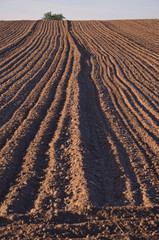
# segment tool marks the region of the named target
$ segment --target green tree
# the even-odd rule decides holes
[[[66,18],[61,14],[54,14],[52,15],[51,11],[46,13],[45,13],[43,18],[41,19],[46,20],[62,20]]]

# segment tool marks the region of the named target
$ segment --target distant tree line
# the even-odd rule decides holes
[[[52,14],[51,11],[46,13],[45,13],[43,18],[41,19],[46,20],[63,20],[66,18],[61,14]]]

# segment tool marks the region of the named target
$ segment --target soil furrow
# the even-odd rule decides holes
[[[4,113],[5,115],[6,117],[6,119],[3,118],[1,122],[1,127],[4,123],[4,122],[8,121],[12,115],[23,103],[26,99],[30,93],[30,92],[40,81],[46,74],[48,75],[50,74],[52,61],[54,60],[55,67],[54,67],[55,69],[59,60],[60,55],[62,51],[62,46],[60,47],[58,47],[59,41],[60,36],[57,36],[57,41],[56,39],[57,45],[55,45],[55,49],[49,53],[48,58],[44,60],[44,62],[42,66],[43,67],[39,69],[38,72],[35,72],[34,76],[28,81],[24,84],[22,86],[19,91],[17,91],[16,95],[6,104],[0,109],[0,113],[1,117]],[[60,51],[58,54],[59,55],[55,54]],[[10,114],[5,114],[7,112]]]
[[[2,188],[8,188],[8,185],[11,178],[15,179],[16,175],[20,168],[22,161],[22,160],[25,155],[26,150],[30,143],[34,138],[40,126],[41,122],[44,118],[48,109],[49,109],[54,98],[55,92],[61,77],[64,71],[67,59],[66,57],[68,53],[68,48],[69,47],[65,46],[65,50],[61,56],[60,55],[61,59],[58,64],[58,65],[54,74],[50,79],[42,92],[39,100],[35,105],[33,109],[29,112],[27,119],[25,119],[18,129],[15,132],[13,136],[7,143],[1,151],[2,160],[1,163],[1,178],[1,184],[4,183],[1,189],[1,193],[6,191]],[[8,154],[4,157],[3,157],[5,154],[7,150]],[[7,176],[6,172],[8,172]],[[6,177],[3,176],[6,175]]]
[[[50,144],[50,147],[48,152],[49,156],[49,166],[46,170],[46,176],[45,180],[42,185],[38,196],[35,202],[36,210],[40,211],[42,207],[48,214],[53,211],[55,215],[57,214],[65,209],[68,209],[73,211],[76,209],[80,210],[84,208],[88,205],[87,186],[84,174],[83,168],[82,153],[80,147],[80,134],[78,126],[78,111],[79,105],[78,98],[79,92],[78,79],[80,68],[80,54],[77,49],[71,37],[68,31],[67,34],[69,37],[70,46],[72,47],[74,55],[74,60],[67,90],[66,99],[58,124],[58,126],[54,136]],[[74,140],[78,135],[78,141]],[[66,21],[65,26],[67,31],[67,23]]]
[[[154,191],[152,191],[152,196],[153,194],[152,201],[154,196]],[[154,178],[154,174],[152,172],[152,175],[154,179],[157,177]],[[135,140],[135,141],[137,144],[138,146],[138,141]],[[130,125],[129,131],[130,129],[131,131],[132,133],[131,127]],[[144,155],[146,153],[145,149],[144,151]],[[133,134],[133,137],[134,135],[136,139],[136,135]],[[151,162],[149,162],[150,164],[150,168],[151,166]],[[122,121],[123,117],[123,115],[121,118]],[[141,151],[140,145],[139,148]],[[142,176],[142,180],[143,182],[143,178]],[[140,138],[139,137],[140,140],[139,141],[142,139]],[[140,179],[139,182],[141,183]],[[150,184],[151,185],[149,182],[148,185]],[[143,186],[143,184],[140,185]],[[127,128],[127,123],[126,126]],[[157,195],[156,198],[157,200]],[[145,192],[144,194],[146,194]],[[117,101],[116,102],[117,104]],[[124,112],[124,114],[125,114],[125,113]],[[128,133],[128,135],[129,135],[129,134]],[[156,147],[157,147],[157,146],[156,145]],[[157,160],[157,159],[156,158],[156,160]],[[154,161],[155,161],[155,160],[154,159]],[[153,188],[153,187],[152,186],[152,188]],[[149,189],[149,188],[148,187],[148,189]],[[144,191],[145,191],[145,190],[144,189]]]
[[[111,55],[112,53],[113,48],[114,50],[114,45],[115,45],[119,47],[119,49],[122,47],[120,47],[117,45],[116,45],[116,41],[115,41],[111,38],[109,42],[108,43],[108,38],[109,34],[108,36],[104,34],[100,33],[97,35],[95,33],[97,31],[94,31],[94,33],[95,34],[93,34],[96,40],[98,39],[98,35],[100,35],[99,42],[101,42],[101,39],[105,39],[104,40],[102,44],[102,48],[100,48],[101,51],[105,49],[103,47],[105,46],[106,50],[110,49],[108,48],[111,42],[112,42],[110,50]],[[120,55],[118,56],[123,55],[123,48],[122,51],[120,51]],[[116,48],[114,53],[115,55],[117,50],[118,51]],[[127,55],[126,55],[125,54],[124,58],[127,58]],[[86,24],[85,26],[84,24],[85,28],[86,30],[87,28]],[[90,39],[90,35],[92,35],[92,33],[88,36]],[[105,45],[105,41],[107,42],[107,45]],[[95,43],[97,46],[99,48],[98,46],[100,46],[96,44],[96,41]],[[107,54],[107,52],[104,53]],[[127,51],[126,53],[127,54]],[[130,62],[130,59],[129,60]]]
[[[2,83],[7,81],[8,79],[8,75],[13,74],[10,76],[13,76],[20,71],[18,67],[22,62],[23,64],[24,60],[31,56],[32,56],[32,52],[36,52],[34,53],[35,55],[39,52],[34,51],[37,49],[42,42],[43,41],[44,43],[44,35],[45,37],[49,34],[46,34],[48,30],[49,25],[39,22],[38,23],[35,29],[30,37],[30,42],[27,44],[29,45],[23,44],[17,53],[11,55],[11,57],[5,59],[5,60],[1,66],[1,70],[0,72],[2,79],[4,78],[3,82]],[[16,69],[16,72],[13,71]],[[44,45],[43,43],[42,48]],[[39,33],[40,31],[40,35]]]
[[[9,74],[8,79],[8,81],[6,77],[5,79],[6,81],[1,87],[1,95],[0,99],[1,103],[1,107],[11,100],[22,86],[33,77],[40,67],[42,67],[44,61],[46,56],[48,56],[48,54],[45,54],[45,49],[46,51],[50,44],[50,42],[49,40],[43,49],[42,54],[42,55],[32,56],[33,60],[34,58],[34,62],[33,62],[30,61],[28,65],[28,60],[31,60],[29,59],[28,59],[18,67],[17,71],[13,71],[13,75]],[[41,56],[43,55],[44,58],[42,62],[41,60]],[[33,73],[29,73],[29,71],[31,72]],[[29,66],[29,70],[28,68]]]
[[[48,71],[44,76],[44,77],[40,79],[40,80],[32,90],[27,97],[23,104],[20,105],[18,109],[14,112],[13,113],[12,117],[10,118],[8,122],[7,122],[1,127],[0,132],[0,142],[1,148],[5,145],[6,141],[10,139],[15,131],[19,126],[25,118],[27,118],[28,115],[30,110],[38,101],[41,93],[45,86],[49,80],[50,77],[56,69],[63,46],[63,43],[60,44],[62,44],[61,47],[59,47],[58,38],[55,38],[55,40],[54,45],[56,47],[52,50],[55,51],[56,55]],[[59,51],[58,49],[60,49],[60,53]],[[15,120],[16,118],[16,122]]]
[[[112,21],[109,22],[103,21],[102,22],[106,27],[115,32],[127,38],[127,39],[132,41],[138,45],[145,48],[145,51],[147,48],[150,52],[151,50],[152,55],[159,56],[155,53],[159,53],[158,42],[158,31],[155,31],[154,30],[153,26],[156,24],[156,30],[157,30],[158,26],[158,22],[157,21],[153,21],[149,24],[147,20],[144,28],[141,28],[141,24],[142,26],[144,21],[143,19],[142,22],[138,23],[135,21],[126,21],[123,23],[119,21],[114,22]],[[147,36],[143,38],[143,34]]]
[[[24,42],[26,38],[29,37],[29,36],[35,28],[38,21],[35,21],[27,31],[25,34],[20,37],[20,39],[17,39],[19,40],[12,42],[14,43],[9,44],[6,46],[0,49],[0,53],[2,56],[12,49],[17,48],[22,42],[23,44],[23,40]]]
[[[123,154],[123,158],[128,158],[128,156],[126,157],[126,151],[124,157],[124,150],[122,146],[116,138],[110,127],[106,121],[104,114],[102,112],[100,104],[98,98],[98,92],[95,85],[90,79],[90,87],[86,87],[86,84],[90,76],[88,75],[82,78],[87,80],[84,87],[82,87],[82,94],[84,91],[83,89],[87,89],[88,92],[84,95],[87,97],[81,97],[81,99],[87,98],[86,102],[88,101],[88,96],[91,98],[89,107],[83,107],[81,115],[84,111],[88,116],[84,124],[85,126],[87,121],[91,125],[86,127],[91,130],[89,130],[89,135],[86,130],[86,128],[83,132],[84,136],[84,141],[87,147],[88,154],[91,161],[87,167],[87,171],[91,170],[89,174],[91,177],[90,184],[90,188],[95,190],[91,190],[94,192],[97,187],[97,193],[93,195],[97,204],[102,205],[102,204],[107,205],[116,204],[117,200],[119,205],[124,203],[126,199],[122,198],[124,190],[124,181],[120,180],[121,184],[122,185],[118,186],[119,179],[125,177],[121,169],[118,164],[119,164],[111,152],[115,146],[111,146],[109,138],[116,139],[117,144],[116,146],[120,145],[120,150]],[[127,166],[126,173],[130,178],[134,177],[134,178],[131,182],[135,185],[135,175]],[[91,105],[96,106],[96,110],[92,109],[92,117],[87,114],[90,112]],[[99,138],[103,138],[103,143],[104,144],[100,143],[101,139]],[[139,184],[137,182],[135,188],[137,188]],[[97,169],[93,171],[93,168],[96,166]],[[91,71],[87,69],[86,74]],[[93,92],[89,93],[91,87]],[[95,171],[95,176],[91,173]],[[94,124],[91,124],[94,118]],[[87,66],[88,62],[83,65]],[[139,192],[138,197],[137,201],[139,201]],[[85,103],[84,106],[87,106],[87,104]],[[95,135],[93,137],[93,131]],[[94,144],[92,142],[94,138]],[[87,158],[87,164],[89,162]],[[110,171],[113,173],[110,175]],[[126,185],[130,185],[127,182]],[[103,191],[105,187],[105,193]],[[97,201],[97,195],[99,199]],[[108,160],[111,159],[111,162]],[[114,169],[114,172],[111,171]],[[93,99],[94,93],[95,95]]]
[[[116,87],[116,85],[118,81],[122,83],[122,81],[118,76],[116,73],[116,68],[114,64],[112,66],[112,62],[109,58],[109,63],[111,66],[109,69],[109,73],[111,69],[111,75],[109,75],[110,82],[114,82],[113,87],[115,87],[116,89],[113,91],[119,94],[118,95],[119,97],[117,102],[121,105],[121,102],[119,100],[121,97],[121,101],[125,101],[124,102],[129,100],[129,98],[124,96],[124,99],[121,94],[122,90],[120,87],[119,90]],[[156,137],[153,133],[149,132],[152,130],[148,128],[146,130],[145,126],[143,126],[142,122],[144,119],[144,117],[147,118],[146,114],[144,114],[143,119],[139,120],[139,116],[137,111],[134,111],[135,108],[130,108],[127,104],[126,109],[129,110],[129,116],[133,110],[133,115],[130,117],[132,118],[135,112],[136,118],[136,119],[134,117],[133,120],[132,124],[134,124],[136,120],[137,119],[138,120],[138,124],[136,125],[140,124],[141,125],[143,130],[141,131],[147,131],[147,132],[151,137],[152,135],[152,137],[154,141],[157,140],[157,134]],[[133,93],[129,87],[128,89],[130,90],[125,92],[129,93],[130,91],[132,97],[133,95]],[[138,101],[139,104],[137,105],[136,103],[136,106],[140,106],[140,102]],[[153,123],[153,127],[155,127],[154,121]],[[126,84],[123,85],[126,87]],[[157,131],[157,127],[156,125],[156,129]],[[152,121],[151,117],[150,120]],[[122,108],[125,109],[125,107]],[[143,112],[146,113],[146,111]],[[155,144],[154,147],[156,147]],[[126,104],[125,102],[124,104]],[[157,121],[156,122],[157,124]]]
[[[106,27],[103,28],[103,22],[101,22],[100,27],[97,28],[98,32],[102,33],[108,37],[109,34],[110,38],[108,39],[112,39],[112,37],[117,45],[118,43],[118,46],[122,46],[122,50],[124,48],[127,52],[134,54],[135,52],[135,57],[137,57],[137,55],[143,64],[144,64],[144,62],[143,60],[147,59],[147,61],[152,67],[156,66],[157,68],[158,64],[158,55],[154,55],[153,57],[153,53],[150,52],[144,48],[139,47],[139,45],[134,44],[134,42],[128,40],[115,32],[112,31]],[[133,53],[132,52],[133,49]]]
[[[138,143],[142,142],[143,144],[144,148],[143,149],[141,144],[141,149],[143,150],[144,154],[145,155],[147,160],[151,157],[150,156],[152,157],[154,154],[153,155],[149,149],[148,150],[149,153],[148,154],[145,152],[148,152],[144,150],[145,146],[144,145],[145,145],[142,140],[140,136],[138,140],[140,141],[137,141],[137,145],[138,145],[140,149],[140,144]],[[120,106],[122,101],[124,101],[122,100],[126,101],[123,99],[119,100],[119,99],[120,99],[120,95],[119,97],[117,94],[117,91],[116,94],[118,97],[117,98],[118,100],[117,100],[115,100],[115,105],[116,105]],[[129,121],[130,121],[132,117],[134,119],[133,122],[131,123],[134,124],[134,121],[135,119],[134,118],[133,116],[131,117],[130,118],[128,114]],[[153,142],[156,138],[157,140],[157,134],[152,141]],[[125,108],[126,107],[124,107],[122,111],[124,111],[126,114],[126,111],[124,110]],[[152,164],[150,160],[150,167],[152,167]],[[157,151],[157,146],[156,144],[156,149],[153,150],[156,151]],[[144,131],[144,127],[143,126],[142,131]],[[113,98],[113,99],[116,98],[114,95]],[[110,77],[110,82],[112,82],[111,79]],[[157,145],[157,141],[156,139],[156,143]],[[136,133],[135,129],[134,132]],[[141,122],[138,123],[141,124]],[[127,126],[127,125],[128,124],[124,125]],[[149,130],[148,133],[150,133]],[[113,92],[110,94],[111,95]],[[109,76],[108,77],[109,79]],[[127,106],[126,108],[127,109]],[[130,112],[129,113],[130,115]],[[122,121],[122,118],[121,119]],[[133,127],[132,128],[133,130]],[[156,130],[157,132],[157,129]]]
[[[128,54],[124,55],[124,58],[119,57],[123,55],[123,51],[120,51],[120,54],[118,55],[115,53],[119,51],[118,49],[114,48],[115,43],[111,38],[111,41],[107,42],[107,44],[106,46],[104,42],[107,41],[107,37],[105,38],[104,36],[104,39],[102,43],[102,49],[100,46],[100,50],[99,48],[101,41],[102,37],[103,39],[103,34],[100,34],[101,35],[100,38],[99,37],[98,38],[99,34],[97,35],[95,34],[95,30],[93,36],[95,37],[96,41],[96,42],[94,42],[96,46],[97,46],[100,52],[105,55],[106,54],[108,54],[108,49],[109,51],[109,55],[111,55],[111,56],[119,59],[119,63],[121,63],[118,65],[123,65],[123,58],[124,60],[124,65],[122,69],[123,69],[122,71],[124,70],[126,62],[125,59],[127,58]],[[145,88],[144,91],[142,89],[142,93],[147,99],[148,97],[149,96],[144,94]],[[87,36],[89,39],[92,34],[92,30],[90,35],[88,35],[88,32],[87,35]],[[133,84],[132,80],[131,82],[131,77],[128,77],[129,81]],[[135,83],[138,78],[139,79],[138,77],[136,80],[136,75],[135,78]],[[140,88],[138,88],[138,92],[139,91],[141,92]],[[143,88],[143,84],[141,85],[140,83],[140,87],[142,86]],[[97,44],[97,40],[98,40],[99,44]],[[106,49],[104,51],[104,45]],[[91,38],[91,42],[92,40],[94,38]],[[111,46],[110,43],[110,42],[112,42]],[[129,70],[131,69],[128,66]],[[137,88],[137,85],[134,86]],[[85,24],[85,28],[86,30],[86,26]],[[142,67],[145,65],[141,65]],[[132,74],[134,77],[134,73]],[[129,60],[127,61],[130,61],[130,57]],[[85,34],[86,34],[86,33],[84,30]],[[125,71],[124,71],[125,73],[127,72]],[[155,105],[158,106],[158,105],[159,104]],[[152,98],[151,101],[152,103]],[[110,48],[109,46],[110,44]],[[134,69],[132,70],[134,71]],[[98,39],[99,38],[99,41]],[[129,71],[128,72],[129,74]],[[141,80],[141,77],[140,78]],[[138,81],[139,83],[139,80]],[[158,98],[157,99],[158,101]]]
[[[124,74],[124,78],[123,77],[120,79],[124,80],[125,78],[126,76],[125,73],[123,73],[123,71],[121,72]],[[126,84],[124,85],[126,86],[129,80],[128,79],[132,78],[131,77],[131,76],[128,78],[126,78],[127,80]],[[133,82],[133,86],[136,88],[136,84],[135,86]],[[138,90],[141,92],[141,90],[139,88]],[[119,63],[119,67],[120,65],[122,63]],[[151,108],[151,112],[152,112],[152,106]],[[156,113],[155,111],[155,115],[157,116]],[[140,102],[141,105],[141,101],[137,101]],[[150,100],[149,103],[150,104],[151,104]],[[136,92],[134,91],[133,91],[134,93]],[[158,111],[157,108],[156,111]],[[110,54],[111,54],[111,53],[110,52]],[[121,70],[121,67],[120,68]],[[135,90],[136,90],[137,89],[135,89]],[[143,95],[143,92],[142,93]],[[147,97],[147,96],[146,95],[146,97]],[[143,101],[142,100],[142,102],[143,102]],[[152,113],[150,113],[150,114],[151,114]],[[158,123],[158,120],[157,121]]]
[[[69,51],[68,61],[65,69],[66,69],[61,79],[61,81],[57,88],[56,92],[55,97],[48,111],[46,116],[42,122],[39,129],[32,142],[30,143],[28,148],[24,157],[24,161],[22,165],[20,174],[16,180],[16,184],[12,186],[2,206],[2,210],[7,204],[7,210],[20,213],[24,213],[30,210],[34,207],[34,200],[37,196],[41,181],[45,178],[45,169],[48,165],[48,160],[47,151],[49,147],[49,144],[53,136],[57,126],[65,100],[66,96],[66,90],[71,70],[73,59],[72,53]],[[32,160],[30,164],[30,159]]]
[[[3,29],[1,28],[3,24],[2,20],[0,26],[0,33],[1,31],[0,38],[0,48],[1,48],[5,47],[2,45],[6,45],[5,46],[11,43],[11,42],[15,42],[15,40],[19,38],[25,33],[26,33],[31,26],[32,24],[33,26],[33,21],[19,21],[11,22],[13,21],[4,22],[5,25]]]
[[[159,20],[152,20],[82,21],[0,21],[0,148],[0,238],[5,239],[64,239],[80,238],[87,239],[147,239],[152,238],[158,240],[159,166],[159,101],[158,97],[159,89],[158,81],[159,71],[159,30]]]

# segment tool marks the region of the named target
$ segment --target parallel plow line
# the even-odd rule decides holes
[[[122,121],[125,119],[127,119],[125,123],[125,129],[129,129],[128,136],[130,136],[129,135],[133,137],[136,145],[138,145],[139,151],[142,151],[144,155],[141,158],[146,160],[146,163],[148,159],[149,169],[153,168],[152,167],[152,160],[153,156],[157,154],[156,150],[158,149],[157,145],[153,145],[153,152],[149,149],[150,145],[145,151],[145,144],[140,136],[140,135],[136,135],[136,129],[133,130],[132,126],[134,125],[134,121],[135,119],[133,116],[133,114],[130,118],[129,116],[131,112],[130,111],[127,113],[127,117],[125,114],[126,112],[126,108],[128,108],[128,104],[126,107],[124,111],[122,109],[123,107],[121,106],[120,108],[121,102],[122,102],[124,98],[119,101],[119,98],[117,101],[117,99],[114,94],[112,95],[111,93],[112,91],[116,94],[120,90],[120,97],[122,89],[119,88],[119,90],[118,90],[114,84],[115,87],[114,90],[112,88],[111,92],[109,91],[109,95],[112,96],[114,95],[114,96],[111,101],[112,101],[115,108],[117,110],[120,117]],[[80,34],[87,35],[87,36],[88,37],[84,37],[81,35],[85,42],[81,45],[88,44],[90,50],[90,47],[94,46],[92,43],[94,43],[91,37],[91,44],[89,43],[87,44],[86,42],[86,38],[88,42],[89,37],[94,34],[93,40],[94,38],[97,44],[98,37],[101,41],[102,38],[99,33],[98,34],[97,36],[95,35],[96,31],[92,31],[92,30],[89,32],[89,28],[87,28],[86,25],[87,25],[85,21],[84,24],[84,30],[80,29],[78,29],[77,24],[75,25],[78,33],[78,39]],[[144,177],[145,173],[143,172],[139,173],[141,174],[140,178],[138,179],[142,187],[143,186],[144,186],[146,182],[147,186],[147,189],[151,188],[149,187],[153,188],[151,184],[152,183],[147,183],[147,175],[145,176]],[[112,77],[114,77],[115,72],[112,72],[111,73],[108,79],[105,81],[107,86],[108,81],[109,83],[109,90],[112,85]],[[151,136],[155,137],[151,140],[154,144],[155,138],[157,141],[157,136],[154,136],[152,134],[150,131],[152,130],[150,129],[148,129],[148,134],[147,138]],[[153,176],[154,182],[157,181],[155,172],[155,176],[153,172],[152,171],[151,174],[152,178]],[[155,167],[157,172],[158,170],[156,164],[156,160],[154,158],[154,163],[153,167],[155,170]],[[145,192],[147,192],[147,190],[144,190],[143,195],[144,193],[144,199],[147,199],[146,201],[149,201],[145,195],[149,195]],[[98,54],[98,52],[93,50],[93,56],[97,56]],[[99,46],[104,45],[99,42],[98,46],[95,44],[95,48],[100,49],[97,47]],[[106,56],[108,53],[108,48],[107,46],[107,50],[103,50],[102,53],[103,55],[103,51],[105,51]],[[141,128],[140,134],[141,134],[143,130],[146,130],[145,127]],[[146,138],[146,145],[151,144]],[[133,117],[133,122],[131,121],[131,125],[128,121],[128,119],[130,119],[129,121],[132,119]],[[139,122],[137,124],[138,127],[140,123],[141,127],[143,123]],[[153,197],[151,197],[151,193],[150,192],[150,197],[152,201],[154,201]],[[143,178],[145,178],[145,180],[143,184],[141,182],[141,178],[143,182]],[[101,61],[100,60],[100,53],[97,61]],[[136,168],[134,164],[132,161],[133,166],[134,170]],[[154,191],[152,191],[152,196],[155,196],[154,195]],[[113,50],[108,54],[110,55],[112,54]],[[103,69],[108,65],[103,65]],[[97,87],[99,83],[97,81],[96,83]],[[145,164],[145,162],[144,161],[143,164],[143,168]],[[90,29],[92,29],[92,27],[90,24]],[[149,154],[147,156],[147,152],[148,150]],[[158,199],[158,197],[156,194],[156,199]],[[83,21],[82,23],[79,25],[83,25]],[[117,58],[116,56],[112,58]],[[121,115],[121,110],[123,113]],[[139,117],[138,116],[138,122],[139,121]],[[139,145],[141,141],[141,143],[143,144]],[[109,72],[109,69],[106,70]],[[125,147],[127,147],[125,144],[124,142]],[[110,66],[110,62],[109,60],[109,64]],[[124,79],[122,76],[122,80]],[[108,46],[110,43],[109,41]],[[111,70],[112,71],[112,68],[110,68]],[[108,59],[110,59],[109,56]],[[116,62],[117,64],[119,63],[117,62]],[[126,92],[129,93],[129,91]],[[125,99],[128,100],[128,98]],[[114,127],[115,126],[111,127],[114,128]],[[97,62],[95,63],[98,64]],[[129,106],[130,108],[130,103]],[[132,112],[132,107],[131,110]],[[144,149],[143,147],[144,145]]]
[[[20,81],[20,86],[21,87],[16,86],[16,83],[18,86],[18,82],[15,82],[15,91],[17,87],[17,90],[13,96],[13,98],[4,105],[1,107],[0,111],[1,115],[5,113],[9,112],[9,114],[6,114],[7,119],[4,119],[3,117],[3,122],[1,122],[2,125],[4,121],[5,122],[10,119],[10,118],[16,111],[16,110],[25,100],[28,96],[28,94],[31,98],[32,96],[30,93],[31,89],[34,89],[35,85],[37,88],[39,84],[41,85],[41,81],[38,81],[46,74],[48,75],[47,71],[48,71],[52,63],[52,60],[55,59],[55,68],[56,66],[59,58],[55,57],[57,52],[60,51],[61,53],[61,47],[59,47],[59,39],[58,35],[52,38],[55,44],[55,47],[50,49],[49,54],[45,53],[42,55],[46,57],[42,60],[40,57],[40,62],[43,62],[40,64],[39,62],[38,66],[41,65],[41,69],[37,68],[37,71],[33,71],[34,73],[33,75],[29,80],[26,74],[26,78],[24,75],[24,82],[25,83],[21,84],[21,80],[23,83],[23,78],[18,80]],[[42,82],[43,84],[47,81],[45,80],[43,81]],[[12,103],[16,103],[16,105],[15,105]],[[50,39],[49,42],[51,41]],[[34,94],[34,96],[33,99],[35,96]]]
[[[15,39],[13,43],[9,43],[9,44],[1,48],[0,49],[0,54],[7,54],[5,53],[12,49],[16,47],[17,47],[17,45],[21,44],[25,39],[27,37],[31,34],[35,27],[37,23],[37,21],[35,21],[35,23],[34,21],[24,34],[20,35],[20,36],[16,41]]]
[[[36,85],[35,91],[35,94],[34,92],[34,87],[33,89],[31,95],[28,96],[23,105],[20,109],[17,109],[22,112],[17,113],[17,116],[20,116],[20,119],[17,118],[18,121],[16,122],[13,121],[10,126],[12,130],[16,133],[12,132],[11,133],[11,138],[8,145],[9,149],[16,148],[17,150],[18,146],[15,140],[16,138],[18,142],[21,142],[22,146],[24,141],[27,141],[28,131],[32,132],[32,129],[34,129],[34,132],[38,130],[38,126],[44,117],[46,115],[42,112],[47,112],[47,109],[50,105],[54,96],[51,92],[52,88],[55,91],[54,87],[58,85],[58,75],[62,73],[58,70],[59,63],[60,64],[64,64],[65,60],[61,58],[63,55],[63,53],[61,57],[61,51],[63,51],[63,42],[62,35],[60,39],[60,46],[62,47],[58,47],[57,56],[55,58],[55,62],[53,61],[49,67],[49,71],[47,72],[46,73],[46,77],[42,77],[39,83],[42,82],[41,86]],[[16,153],[15,156],[9,156],[13,159],[13,164],[15,164],[15,160],[17,161],[18,159],[16,159]],[[31,104],[30,109],[28,109],[28,105],[29,105],[32,98],[35,100]],[[8,146],[4,146],[2,150],[1,152],[3,153],[7,147]],[[55,74],[55,77],[51,78],[52,74]],[[21,157],[20,156],[18,161],[22,161]],[[49,87],[52,81],[53,85]],[[32,93],[34,97],[34,93],[35,95],[35,99],[32,96]],[[59,62],[59,57],[62,60],[60,61]],[[39,119],[36,117],[40,115]],[[6,136],[4,136],[4,141],[6,138]],[[15,128],[15,124],[17,129],[17,131]],[[7,163],[8,167],[10,167],[9,163],[8,165]],[[15,179],[14,173],[13,171],[13,175]],[[56,42],[57,46],[58,46],[58,43]],[[37,89],[39,91],[36,93]],[[56,75],[57,75],[57,79],[56,80]],[[12,124],[14,125],[12,128]],[[5,132],[4,130],[4,134],[6,134]],[[1,143],[4,145],[3,142]],[[29,124],[30,121],[30,126]],[[9,130],[8,133],[10,132]]]
[[[32,21],[19,21],[11,22],[13,21],[4,22],[0,21],[0,48],[4,48],[2,47],[5,45],[11,44],[11,42],[15,42],[15,40],[21,37],[30,27],[33,23]]]
[[[125,172],[126,170],[126,175],[125,175],[123,167],[125,168],[125,166],[120,163],[122,163],[124,158],[128,159],[128,156],[126,152],[115,135],[117,135],[113,132],[113,128],[109,125],[109,122],[107,118],[105,118],[98,99],[98,90],[96,89],[96,85],[92,83],[92,87],[93,87],[96,94],[96,101],[93,105],[97,107],[98,105],[98,112],[97,117],[98,119],[101,114],[101,119],[99,123],[97,122],[97,118],[95,121],[97,125],[101,129],[101,134],[100,132],[98,133],[100,137],[104,134],[102,132],[105,132],[105,135],[104,140],[102,145],[105,144],[107,138],[108,143],[105,145],[103,154],[100,146],[99,149],[99,153],[101,153],[101,157],[97,156],[95,157],[94,161],[98,163],[92,163],[92,168],[88,167],[91,171],[94,166],[98,165],[98,171],[103,171],[103,177],[106,178],[104,182],[103,178],[102,181],[98,179],[101,175],[101,173],[98,175],[97,173],[98,178],[97,179],[97,183],[93,184],[98,186],[99,182],[103,182],[104,187],[102,186],[100,191],[103,192],[105,188],[111,189],[110,188],[112,183],[110,182],[109,184],[110,178],[107,178],[108,174],[109,173],[105,174],[105,172],[110,171],[112,172],[112,169],[116,167],[118,170],[113,178],[116,178],[116,184],[119,184],[119,178],[121,183],[123,182],[120,178],[126,179],[125,188],[127,185],[127,190],[129,194],[126,195],[130,196],[127,199],[128,203],[131,199],[130,188],[130,183],[128,179],[127,181],[127,177],[128,173],[131,179],[133,175],[133,181],[132,179],[131,184],[136,182],[135,178],[137,178],[131,169],[132,168],[131,166],[129,170],[128,163]],[[114,196],[118,193],[119,195],[119,185],[118,188],[116,186],[116,190],[113,194],[111,190],[104,193],[105,197],[106,198],[110,197],[111,199],[111,192]],[[120,151],[123,155],[121,159],[117,157],[117,153],[114,153],[118,150],[118,146],[120,146]],[[110,202],[105,200],[101,202],[101,205],[105,203],[106,204],[113,204]],[[95,197],[95,202],[99,203],[97,200],[99,196],[99,191],[98,193]],[[112,160],[113,157],[115,157],[115,162],[109,162],[109,157]],[[120,201],[117,203],[119,204],[123,204],[122,203],[118,203],[121,201],[121,196],[120,195],[119,200],[116,197],[116,201]],[[102,160],[102,155],[106,153],[105,159]],[[111,170],[107,170],[109,164],[112,164],[110,168]],[[124,185],[122,186],[121,187],[121,194],[124,189]],[[135,188],[138,189],[138,183],[136,183],[136,187]],[[93,68],[94,63],[92,61],[92,66]],[[86,95],[90,96],[93,94],[88,94]],[[92,98],[90,102],[94,102]],[[116,143],[116,145],[114,145],[114,144],[114,139]],[[134,189],[133,185],[131,188],[132,188],[134,192]],[[93,71],[92,76],[95,75]],[[87,136],[87,141],[85,142],[89,142]],[[93,138],[94,139],[95,138],[91,137],[91,142]],[[97,64],[96,62],[95,67],[96,68]],[[89,132],[93,132],[93,128],[92,130]],[[96,154],[97,149],[94,154],[96,155]],[[109,152],[113,152],[110,155]],[[95,181],[91,181],[92,184]],[[99,161],[104,161],[102,165],[102,162]],[[91,121],[93,120],[90,117]],[[101,125],[102,120],[103,124]],[[95,124],[92,125],[95,127]],[[96,144],[94,144],[95,148]],[[95,180],[95,178],[91,177]],[[138,192],[138,196],[139,198],[139,194]],[[91,187],[95,188],[94,186]],[[89,148],[88,145],[87,148]],[[95,111],[94,114],[95,116]],[[120,171],[121,168],[121,173]],[[97,172],[96,170],[95,173]],[[107,194],[108,196],[105,195]]]
[[[33,55],[32,52],[36,56],[38,52],[34,51],[39,48],[39,47],[41,43],[41,47],[44,46],[45,46],[43,42],[44,42],[44,37],[48,36],[47,32],[48,30],[49,25],[44,22],[44,23],[39,22],[36,27],[36,28],[32,33],[30,37],[30,41],[28,41],[28,44],[25,44],[18,47],[17,52],[16,52],[2,61],[1,66],[1,70],[0,72],[2,77],[6,78],[11,72],[12,76],[16,75],[14,74],[20,72],[19,65],[20,67],[22,62],[23,63],[27,58],[32,56]],[[7,80],[3,81],[6,82],[6,81]],[[16,70],[15,72],[13,71]],[[40,31],[40,35],[39,33]]]
[[[118,33],[129,40],[148,50],[151,51],[152,54],[157,53],[159,53],[159,48],[158,43],[159,43],[158,39],[159,35],[158,31],[159,21],[150,20],[148,21],[138,21],[125,21],[124,24],[124,28],[122,22],[118,21],[109,22],[109,23],[105,21],[102,21],[103,24],[111,30],[117,33]],[[143,39],[143,35],[147,37],[145,37]]]
[[[48,54],[47,52],[50,45],[51,34],[50,33],[50,38],[48,39],[49,34],[47,34],[47,29],[49,33],[49,30],[46,26],[45,30],[46,29],[41,37],[41,41],[42,39],[46,39],[41,42],[40,40],[40,45],[34,47],[33,51],[29,52],[31,49],[26,50],[27,53],[28,51],[28,54],[24,53],[25,58],[23,60],[22,56],[17,58],[22,60],[17,64],[17,59],[16,60],[13,65],[15,69],[12,69],[10,65],[8,67],[10,70],[10,74],[9,72],[8,76],[4,76],[4,81],[3,83],[3,78],[2,76],[1,94],[0,100],[1,102],[1,106],[8,102],[9,102],[9,100],[13,98],[20,88],[27,82],[35,75],[35,72],[39,72],[39,68],[42,67]],[[38,48],[42,50],[39,54],[36,53],[36,49],[38,49]],[[41,58],[43,55],[43,61]],[[21,54],[16,54],[19,55]],[[29,60],[29,65],[28,63]]]
[[[36,21],[28,24],[25,32],[22,25],[15,23],[19,31],[9,35],[7,46],[3,45],[4,41],[0,39],[2,59],[0,66],[0,157],[0,211],[2,215],[13,214],[27,215],[42,214],[59,216],[63,213],[72,212],[76,213],[94,207],[151,206],[158,204],[159,197],[158,138],[159,103],[158,96],[158,63],[159,57],[157,53],[144,48],[139,37],[135,43],[129,38],[128,34],[121,34],[102,21],[62,21],[58,22]],[[88,223],[80,223],[82,232]],[[75,223],[71,228],[79,228],[79,224]],[[76,237],[77,233],[71,235]]]

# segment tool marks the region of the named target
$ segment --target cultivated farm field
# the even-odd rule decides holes
[[[91,239],[159,239],[158,225],[159,219],[159,20],[80,21],[0,21],[0,239],[7,239],[65,239],[72,239],[76,238]]]

